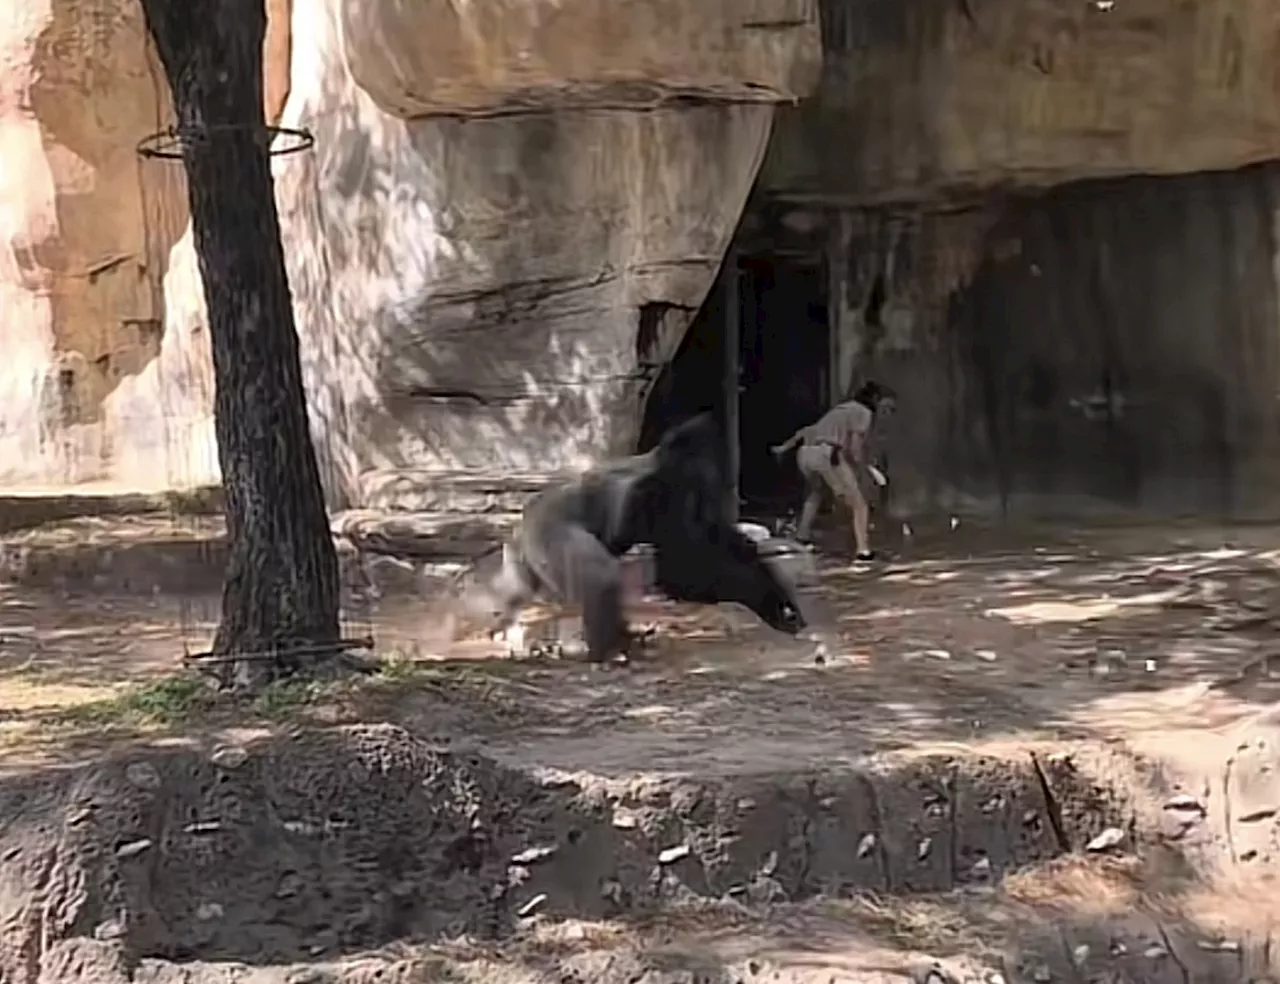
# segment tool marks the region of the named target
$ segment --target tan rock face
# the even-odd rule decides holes
[[[8,357],[0,365],[0,483],[17,486],[98,483],[148,489],[192,485],[217,477],[211,418],[212,377],[200,283],[187,231],[186,191],[180,162],[141,162],[136,145],[171,122],[168,88],[148,42],[141,6],[133,2],[101,3],[96,0],[53,0],[49,3],[7,5],[0,15],[0,298]],[[288,92],[287,22],[278,18],[268,42],[267,102],[278,110]],[[281,0],[271,10],[289,9]]]
[[[406,118],[441,113],[467,115],[510,112],[516,109],[652,105],[677,96],[769,103],[806,96],[816,82],[821,61],[816,0],[650,0],[621,4],[613,0],[488,0],[478,3],[458,3],[453,0],[336,0],[353,79],[386,111]]]
[[[773,100],[798,97],[816,76],[820,46],[813,0],[765,0],[753,5],[639,4],[621,21],[608,5],[362,5],[359,19],[338,0],[276,0],[268,5],[265,98],[268,118],[316,132],[316,151],[277,160],[278,192],[316,435],[333,489],[356,501],[400,470],[544,470],[585,462],[631,442],[639,396],[636,338],[643,304],[662,308],[648,358],[670,351],[707,291],[755,175],[769,134]],[[135,145],[171,120],[163,77],[149,52],[141,10],[133,1],[56,0],[0,13],[5,158],[0,174],[0,281],[12,357],[0,370],[0,452],[0,483],[61,485],[92,481],[147,487],[195,484],[218,476],[210,410],[212,383],[198,268],[190,243],[180,163],[137,162]],[[426,111],[505,111],[557,94],[593,111],[476,121],[403,119]],[[751,103],[629,109],[638,94],[750,97]]]
[[[638,342],[642,306],[658,305],[667,313],[650,359],[671,351],[708,290],[753,182],[768,137],[773,110],[767,103],[692,105],[641,111],[619,109],[474,119],[407,119],[388,113],[349,73],[337,41],[341,8],[323,0],[295,0],[295,50],[312,54],[296,61],[284,124],[311,127],[317,134],[317,153],[279,161],[277,180],[315,424],[335,473],[364,499],[422,505],[421,492],[438,486],[441,472],[543,472],[583,465],[634,443],[639,417]],[[816,49],[816,24],[806,34],[790,27],[797,59]],[[480,61],[501,67],[501,45]],[[486,97],[494,104],[506,95],[496,88]],[[493,69],[499,82],[516,68]],[[429,32],[421,35],[427,52],[435,42]]]
[[[1280,156],[1280,6],[1267,0],[1119,0],[1113,4],[1078,0],[985,0],[960,3],[901,3],[896,0],[823,0],[822,11],[827,52],[818,96],[799,110],[781,112],[762,179],[772,189],[807,196],[816,194],[860,201],[910,200],[1001,185],[1050,185],[1088,177],[1230,169]]]
[[[161,296],[158,291],[168,253],[184,222],[182,188],[176,175],[148,189],[143,184],[133,146],[165,115],[167,93],[150,71],[139,9],[70,0],[7,6],[0,14],[0,134],[4,165],[0,170],[0,308],[3,312],[7,358],[0,365],[0,475],[3,482],[79,482],[110,477],[112,449],[123,421],[111,420],[110,399],[122,383],[156,360],[163,343]],[[137,425],[152,436],[160,417],[154,408]]]
[[[331,485],[349,501],[414,503],[452,471],[542,472],[585,463],[633,441],[643,387],[637,367],[668,357],[708,290],[769,143],[765,183],[771,191],[852,201],[917,200],[1003,185],[1047,184],[1103,174],[1198,171],[1280,156],[1280,7],[1262,0],[1120,0],[1111,6],[1028,0],[935,4],[823,0],[825,63],[819,99],[775,119],[773,103],[803,96],[820,60],[813,0],[636,0],[493,0],[463,4],[432,0],[271,0],[265,86],[267,117],[317,134],[313,152],[277,159],[278,195],[316,435]],[[61,485],[98,481],[141,487],[185,485],[217,478],[205,316],[178,164],[138,163],[133,147],[172,118],[136,0],[50,0],[0,6],[0,300],[7,356],[0,364],[0,484]]]

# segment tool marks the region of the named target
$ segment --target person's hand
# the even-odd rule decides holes
[[[781,458],[784,453],[784,451],[781,445],[776,445],[769,448],[772,455],[776,458]]]

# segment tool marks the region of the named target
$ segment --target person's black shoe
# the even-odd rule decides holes
[[[861,562],[868,562],[873,561],[876,557],[875,551],[864,551],[855,553],[855,560]]]

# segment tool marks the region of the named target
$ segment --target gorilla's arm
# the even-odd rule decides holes
[[[806,627],[793,587],[775,573],[774,569],[760,554],[754,542],[731,526],[725,526],[713,537],[699,541],[691,539],[672,539],[655,545],[655,577],[659,590],[672,599],[710,604],[734,602],[745,606],[776,630],[794,635]]]
[[[655,555],[657,587],[671,599],[713,604],[731,602],[742,604],[775,629],[795,635],[805,627],[795,591],[761,555],[755,543],[731,523],[724,507],[729,484],[720,465],[718,428],[707,413],[680,424],[664,436],[645,497]]]

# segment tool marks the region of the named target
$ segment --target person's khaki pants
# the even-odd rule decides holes
[[[830,490],[839,502],[848,508],[852,514],[855,545],[859,553],[869,552],[869,505],[853,468],[844,453],[833,454],[834,447],[826,444],[802,445],[796,452],[797,466],[805,479],[808,489],[797,532],[802,540],[808,540],[826,489]]]

